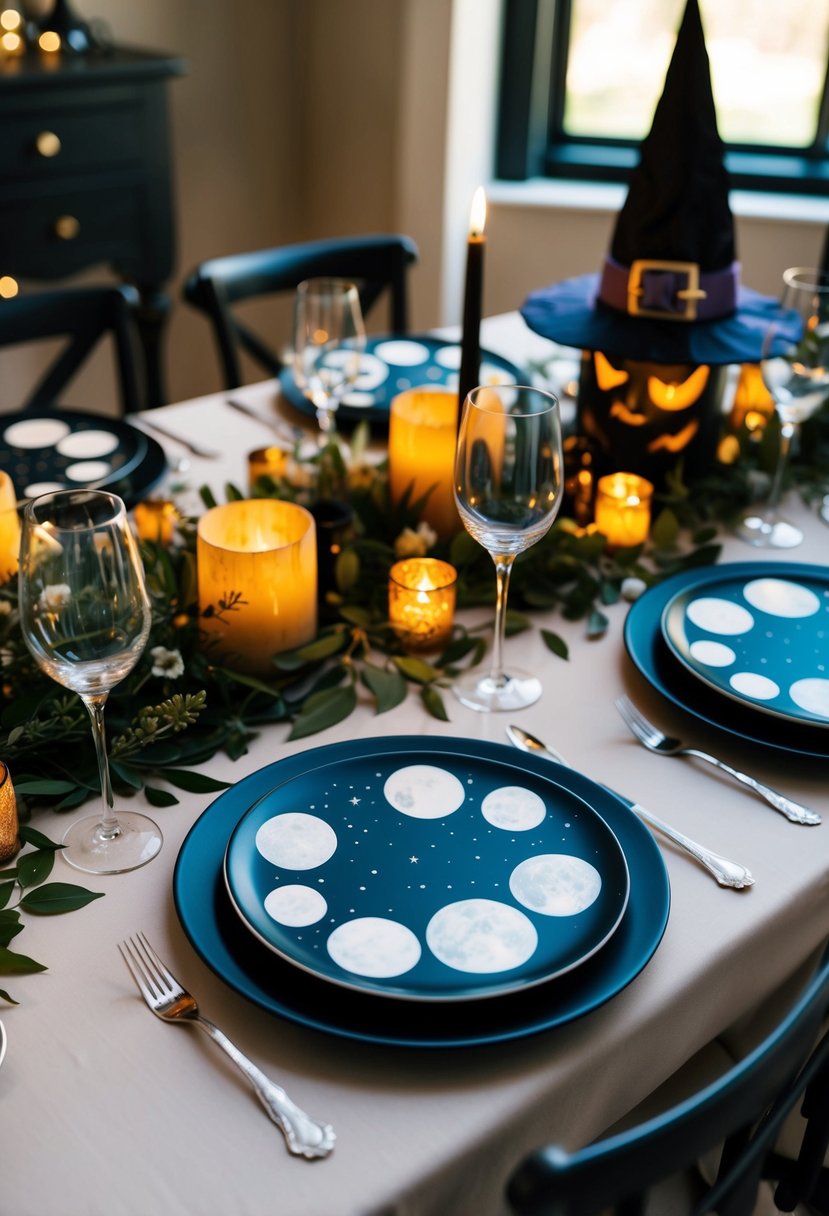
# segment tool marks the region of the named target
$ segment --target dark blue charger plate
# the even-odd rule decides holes
[[[797,563],[752,561],[719,565],[682,572],[649,589],[629,609],[624,628],[624,639],[628,654],[635,666],[651,686],[674,705],[706,724],[746,742],[755,743],[784,752],[824,760],[829,758],[829,732],[819,725],[803,721],[789,721],[723,695],[715,689],[707,686],[678,661],[663,636],[662,627],[665,610],[677,597],[699,586],[716,585],[716,580],[750,580],[766,578],[787,578],[809,582],[825,581],[825,570],[817,566]]]
[[[458,343],[428,335],[396,335],[368,338],[361,362],[361,372],[353,388],[345,395],[336,412],[336,419],[352,423],[365,419],[373,423],[388,425],[391,402],[394,397],[410,388],[425,387],[457,387],[459,378],[460,350]],[[480,384],[513,384],[522,382],[526,374],[505,358],[487,350],[480,350]],[[292,406],[315,418],[316,410],[297,385],[291,368],[287,367],[280,374],[281,391]]]
[[[399,736],[349,742],[314,748],[265,766],[222,794],[207,808],[185,838],[176,863],[173,888],[176,910],[185,933],[206,964],[230,987],[267,1011],[304,1026],[346,1038],[387,1045],[428,1048],[464,1047],[522,1038],[574,1020],[612,999],[642,971],[660,944],[669,916],[670,890],[666,868],[654,838],[620,798],[579,773],[501,745],[454,738]],[[501,766],[505,782],[519,784],[529,774],[584,799],[602,817],[621,844],[630,874],[630,897],[622,921],[605,946],[584,963],[556,979],[522,990],[474,1002],[390,1001],[365,993],[335,986],[278,957],[245,926],[232,905],[224,883],[223,866],[228,841],[240,820],[260,798],[278,785],[306,773],[371,752],[381,756],[402,757],[408,751],[427,748],[432,757],[486,759]]]

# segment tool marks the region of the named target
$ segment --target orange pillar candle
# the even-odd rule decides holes
[[[595,504],[595,528],[607,538],[609,544],[618,547],[633,546],[644,542],[649,536],[653,485],[644,478],[630,473],[619,472],[602,477],[598,480]]]
[[[391,567],[389,579],[389,620],[407,649],[423,651],[436,649],[445,645],[451,636],[455,611],[457,572],[449,563],[434,558],[409,558],[396,563]]]
[[[271,660],[275,653],[301,646],[315,637],[317,628],[317,567],[315,522],[308,510],[296,504],[270,499],[237,500],[214,508],[200,518],[197,531],[197,553],[199,600],[204,647],[210,657],[236,671],[264,676],[273,670]]]
[[[179,513],[174,503],[166,500],[147,500],[136,505],[133,512],[136,528],[140,539],[154,542],[163,545],[170,545],[173,539],[174,527]]]
[[[10,477],[4,472],[0,471],[0,583],[7,581],[17,572],[20,541],[20,523],[16,503],[16,494]]]
[[[0,760],[0,862],[5,862],[14,856],[20,849],[19,826],[15,793],[9,771],[5,764]]]
[[[457,428],[458,399],[456,393],[445,389],[410,389],[391,400],[388,449],[390,494],[394,503],[399,503],[406,491],[410,490],[409,501],[414,502],[430,491],[420,515],[431,526],[441,539],[447,539],[462,528],[455,504],[453,486]]]

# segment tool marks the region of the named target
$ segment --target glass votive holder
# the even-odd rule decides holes
[[[620,472],[604,476],[597,481],[595,504],[595,529],[606,537],[608,544],[614,547],[628,547],[643,543],[649,535],[651,516],[651,502],[654,489],[653,484],[644,478],[634,474]]]
[[[260,477],[267,477],[277,481],[284,474],[290,453],[285,449],[277,444],[252,450],[248,456],[248,472],[249,489],[252,493]]]
[[[454,466],[457,435],[458,402],[457,391],[434,387],[408,390],[393,398],[390,408],[388,452],[390,495],[396,505],[409,489],[409,501],[413,503],[428,493],[428,497],[420,513],[420,518],[428,523],[442,540],[448,539],[461,528],[454,497]]]
[[[317,628],[317,555],[314,517],[302,506],[279,500],[262,498],[234,501],[210,509],[199,520],[197,530],[197,563],[200,621],[203,647],[210,657],[236,671],[258,676],[273,672],[272,655],[304,645],[315,637]]]
[[[0,471],[0,583],[7,582],[18,570],[20,538],[20,524],[14,487],[10,477],[4,472]]]
[[[456,601],[457,573],[454,567],[448,563],[434,558],[408,558],[395,563],[391,568],[389,576],[389,621],[406,648],[411,651],[426,651],[435,650],[445,645],[451,637]]]
[[[175,525],[178,519],[178,511],[173,501],[163,500],[147,500],[136,504],[133,513],[136,529],[140,539],[154,542],[161,545],[170,545],[173,539]]]
[[[4,862],[15,856],[21,846],[19,835],[19,825],[15,792],[9,771],[6,765],[0,760],[0,862]]]

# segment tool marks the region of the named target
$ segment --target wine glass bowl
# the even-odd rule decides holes
[[[491,554],[496,570],[496,614],[491,668],[485,676],[470,670],[457,680],[452,689],[463,704],[480,711],[513,711],[535,703],[542,693],[539,677],[512,667],[505,671],[503,657],[506,605],[511,569],[516,556],[539,541],[551,527],[561,503],[563,475],[560,417],[556,396],[529,386],[479,386],[471,391],[464,402],[458,438],[455,468],[455,498],[460,517],[469,534]]]
[[[764,336],[761,365],[762,378],[773,400],[780,427],[779,454],[768,497],[764,504],[750,508],[739,521],[737,531],[742,538],[757,547],[792,548],[802,543],[803,532],[780,516],[778,508],[790,452],[801,425],[819,409],[829,396],[829,274],[816,269],[795,267],[784,271],[780,316],[770,324]]]
[[[328,278],[312,278],[299,283],[295,296],[293,366],[294,376],[297,386],[315,407],[322,442],[326,442],[335,429],[335,414],[342,398],[358,377],[366,339],[359,292],[355,284],[344,279]]]
[[[129,674],[142,654],[150,632],[151,614],[140,556],[121,499],[105,492],[74,489],[45,494],[27,503],[23,517],[19,574],[20,622],[25,643],[41,669],[60,685],[77,692],[90,714],[102,797],[102,812],[73,823],[64,836],[63,857],[76,868],[96,873],[119,873],[147,863],[161,848],[162,836],[154,821],[136,812],[115,814],[102,718],[109,691]]]

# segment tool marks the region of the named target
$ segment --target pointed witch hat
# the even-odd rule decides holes
[[[650,132],[641,145],[640,154],[601,274],[580,276],[534,292],[520,308],[528,327],[558,343],[640,361],[673,364],[721,364],[759,361],[768,324],[782,316],[777,301],[740,286],[740,265],[735,259],[734,226],[728,198],[729,181],[716,119],[707,52],[697,0],[688,0]]]

